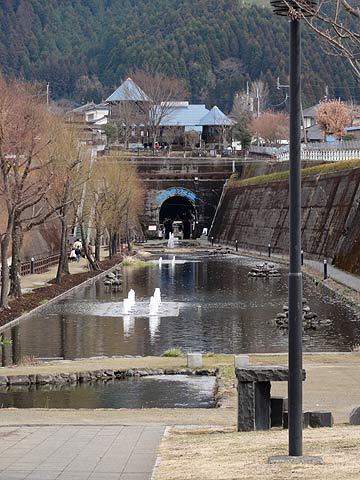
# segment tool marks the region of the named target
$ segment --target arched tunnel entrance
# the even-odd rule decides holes
[[[182,238],[187,239],[191,238],[196,217],[194,205],[186,198],[182,196],[172,196],[162,203],[159,214],[159,222],[163,227],[166,239],[168,239],[170,232]]]

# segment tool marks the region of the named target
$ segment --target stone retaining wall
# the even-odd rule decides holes
[[[339,267],[354,273],[360,273],[360,167],[349,170],[321,175],[305,177],[302,184],[302,247],[308,258],[332,260]],[[272,183],[228,188],[219,207],[211,233],[218,242],[234,244],[237,239],[239,247],[266,252],[269,242],[274,252],[287,253],[289,246],[289,194],[287,180]]]

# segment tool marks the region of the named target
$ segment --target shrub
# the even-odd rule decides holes
[[[161,356],[164,357],[182,357],[183,355],[182,351],[181,350],[176,348],[172,348],[164,352]]]

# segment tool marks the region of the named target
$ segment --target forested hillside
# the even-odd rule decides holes
[[[288,25],[286,20],[275,17],[262,1],[216,0],[2,0],[0,4],[0,68],[4,73],[31,80],[49,81],[53,98],[69,98],[77,101],[98,100],[112,91],[131,70],[147,68],[158,69],[170,76],[180,77],[185,80],[193,101],[205,101],[210,105],[216,103],[226,110],[230,110],[234,92],[245,87],[246,81],[261,78],[268,83],[271,94],[270,102],[274,104],[281,102],[284,93],[276,90],[276,76],[286,83],[288,64]],[[304,31],[303,40],[303,87],[306,105],[316,102],[323,96],[327,84],[331,95],[348,99],[359,94],[356,81],[345,61],[325,55],[314,34]]]

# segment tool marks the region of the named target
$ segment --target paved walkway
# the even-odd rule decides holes
[[[360,293],[360,277],[351,274],[341,270],[328,264],[328,277],[331,278],[339,283],[352,289]],[[317,261],[309,260],[304,260],[305,265],[307,265],[316,270],[317,270],[323,274],[324,268],[323,263]]]
[[[22,291],[25,292],[44,286],[48,282],[52,280],[56,277],[57,269],[57,264],[56,264],[49,267],[49,268],[46,272],[26,275],[21,277],[21,283]],[[69,269],[71,274],[81,273],[88,271],[88,264],[87,260],[81,257],[79,262],[69,262]],[[101,247],[100,256],[101,260],[102,260],[108,257],[108,252],[105,247]]]
[[[0,427],[0,480],[150,480],[155,462],[157,450],[165,428],[161,426],[23,426],[19,427]]]
[[[345,286],[354,290],[355,291],[360,292],[360,277],[341,270],[333,266],[328,263],[328,277]],[[264,261],[274,261],[279,260],[288,263],[289,259],[288,255],[278,254],[272,253],[270,259],[265,248],[263,252],[252,250],[243,249],[239,248],[238,255],[245,255],[252,256],[256,258],[260,258]],[[323,262],[308,259],[304,258],[304,264],[319,272],[322,276],[324,271],[324,266]],[[223,248],[229,248],[235,252],[235,247],[231,244],[223,244],[215,243],[214,248],[220,244]]]

